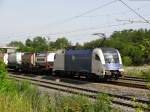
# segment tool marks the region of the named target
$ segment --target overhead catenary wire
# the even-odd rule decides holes
[[[48,35],[55,36],[56,35],[69,34],[78,32],[82,32],[92,30],[96,30],[104,28],[117,27],[117,26],[128,25],[132,24],[133,23],[129,23],[125,22],[127,23],[113,24],[107,25],[103,25],[95,27],[91,27],[82,29],[71,30],[73,31],[61,32],[51,33],[45,34]],[[43,35],[45,35],[44,33]]]
[[[88,16],[88,15],[86,16],[86,15],[83,15],[82,17],[97,17],[97,16],[110,16],[116,14],[117,16],[118,14],[125,14],[126,13],[126,14],[129,13],[129,11],[127,10],[126,11],[122,11],[122,12],[115,12],[110,14],[101,14],[102,15]],[[144,7],[145,8],[145,6],[140,7],[133,10],[141,10]],[[63,24],[63,22],[65,23],[65,21],[67,22],[67,19],[66,20],[63,20],[60,22],[60,25],[62,23]],[[55,23],[55,22],[52,24],[51,25],[56,25],[56,24],[59,24],[59,23]],[[133,12],[130,10],[130,12]],[[146,6],[147,8],[148,6]],[[40,28],[40,30],[42,29]],[[118,0],[115,0],[118,1]],[[115,2],[115,1],[114,2]],[[69,19],[68,19],[69,20]],[[68,22],[69,22],[69,21]],[[48,26],[49,26],[49,25]]]
[[[126,3],[122,0],[119,0],[120,2],[133,12],[142,19],[147,23],[150,24],[150,22],[144,17],[137,12]]]
[[[63,24],[71,21],[78,18],[83,17],[88,14],[100,9],[101,8],[103,8],[116,2],[121,1],[119,0],[114,0],[109,2],[108,2],[97,7],[84,12],[78,15],[71,17],[67,19],[65,19],[57,23],[58,22],[55,23],[54,21],[53,25],[57,24],[60,25],[58,24]],[[139,8],[135,9],[132,9],[135,10],[139,10]],[[146,21],[146,23],[147,23],[147,22]],[[64,33],[63,32],[63,34],[64,34]],[[131,11],[132,11],[132,10],[131,10]]]
[[[80,29],[78,29],[70,31],[63,32],[49,33],[41,33],[40,35],[40,33],[37,35],[42,36],[54,36],[66,34],[72,34],[80,32],[78,33],[82,34],[80,33],[87,31],[91,31],[105,28],[117,27],[118,26],[126,25],[135,24],[133,23],[126,22],[124,23],[116,24],[104,25],[92,27]],[[35,34],[27,33],[29,34],[24,35],[26,34],[18,35],[19,36],[23,36],[25,40],[26,37],[30,38],[31,37],[36,37],[36,34]],[[9,36],[9,40],[10,38],[12,36]]]
[[[123,15],[129,13],[129,10],[124,11],[120,12],[121,11],[105,14],[107,13],[104,14],[98,15],[86,16],[82,16],[85,17],[93,17],[104,16],[117,15],[121,15],[119,14]],[[135,8],[134,10],[138,11],[146,8],[150,6],[143,6],[141,7]],[[132,12],[131,9],[130,12]]]
[[[91,13],[97,10],[101,9],[100,9],[112,4],[114,3],[120,1],[120,0],[114,0],[106,3],[108,3],[103,4],[95,8],[94,8],[87,11],[86,11],[80,14],[69,18],[71,18],[65,19],[59,22],[59,23],[56,22],[56,23],[53,23],[53,24],[58,24],[59,25],[60,24],[60,25],[72,21],[73,20],[81,17],[84,17],[86,15],[90,14]],[[131,12],[135,11],[136,12],[135,10],[137,10],[137,9],[133,9],[132,8],[130,9]],[[52,35],[54,34],[55,35],[59,34],[59,33],[53,33],[53,34],[51,34]],[[139,16],[142,16],[137,13]],[[148,21],[145,21],[146,24]],[[128,8],[130,8],[127,4]],[[63,33],[64,35],[66,32]],[[138,10],[140,9],[138,8]],[[75,32],[77,32],[75,31]],[[122,0],[121,0],[122,1]],[[124,2],[123,3],[124,3]],[[132,10],[131,9],[132,9]],[[146,19],[145,19],[146,20]],[[70,31],[69,31],[70,32]],[[72,32],[72,31],[71,31]],[[74,32],[74,31],[73,31]],[[68,32],[67,32],[68,33]],[[61,33],[62,34],[62,33]]]
[[[114,0],[110,2],[108,2],[98,7],[92,9],[80,14],[67,19],[62,22],[62,23],[69,22],[70,21],[78,18],[88,14],[100,9],[101,8],[103,8],[116,2],[121,1],[124,3],[122,0]],[[106,28],[106,26],[101,26],[103,27],[96,28],[90,27],[92,28],[87,28],[83,29],[70,31],[66,32],[58,32],[51,34],[48,35],[52,35],[67,34],[81,31],[92,30],[103,28]],[[130,24],[132,23],[122,23],[124,24],[112,25],[108,25],[108,27],[118,26],[123,25]],[[133,11],[131,10],[135,10],[131,8],[130,10]],[[146,21],[145,21],[146,23],[148,22]]]
[[[112,4],[118,1],[119,0],[114,0],[110,2],[108,2],[106,3],[97,7],[86,11],[78,15],[68,18],[64,20],[57,24],[63,24],[73,20],[81,17],[88,14],[100,9]]]
[[[134,20],[128,19],[130,20],[125,20],[117,19],[117,21],[122,22],[123,21],[124,22],[137,23],[147,23],[147,22],[139,20]],[[149,21],[150,23],[150,20],[148,20]]]

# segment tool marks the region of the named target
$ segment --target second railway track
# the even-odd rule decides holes
[[[10,77],[20,81],[21,80],[27,80],[31,82],[32,84],[50,89],[56,90],[69,93],[73,94],[77,94],[86,96],[93,99],[96,99],[97,95],[101,93],[103,92],[99,92],[99,91],[87,88],[85,88],[75,85],[68,85],[58,82],[60,83],[53,81],[41,79],[35,79],[30,77],[24,76],[14,75],[10,75]],[[143,106],[142,107],[142,108],[147,111],[150,111],[150,109],[147,108],[147,106],[149,103],[150,102],[146,100],[136,99],[136,102],[135,100],[134,102],[132,97],[129,97],[118,95],[107,93],[110,97],[114,98],[112,99],[112,103],[114,103],[114,104],[128,107],[133,108],[137,108],[137,105],[135,105],[135,102]]]
[[[124,76],[119,79],[128,80],[134,81],[145,82],[150,82],[147,80],[145,79],[147,78],[137,77],[125,75],[122,75]]]
[[[149,89],[145,82],[135,81],[128,80],[120,79],[118,80],[112,80],[107,82],[108,84],[120,86],[130,87],[134,88],[145,89]]]

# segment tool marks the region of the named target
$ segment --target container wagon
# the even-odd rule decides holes
[[[0,60],[2,60],[7,66],[8,62],[8,53],[0,53]]]
[[[22,55],[25,54],[21,52],[18,52],[14,53],[9,53],[8,56],[8,68],[13,69],[17,71],[19,71],[21,69],[22,59]]]
[[[51,73],[53,68],[54,60],[55,53],[51,53],[45,52],[47,53],[36,53],[36,58],[35,62],[36,66],[38,69],[39,71],[41,68],[42,72],[43,70],[47,72]]]
[[[21,64],[22,68],[22,71],[27,72],[34,72],[36,68],[35,67],[35,59],[36,61],[35,53],[24,53],[22,56],[22,66]]]

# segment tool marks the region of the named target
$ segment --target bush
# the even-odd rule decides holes
[[[132,65],[132,59],[130,57],[126,56],[125,56],[121,59],[123,60],[123,64],[126,66],[128,66]]]
[[[141,72],[143,73],[143,76],[148,81],[147,86],[149,90],[150,91],[150,70]],[[148,108],[150,109],[150,94],[148,94],[148,98],[149,98],[149,105],[148,105]],[[150,93],[150,92],[149,93]]]
[[[143,71],[145,70],[142,71],[142,75],[149,83],[150,81],[150,69],[146,71],[147,70]]]
[[[97,97],[96,101],[93,101],[87,98],[87,97],[75,95],[67,96],[62,96],[58,94],[55,97],[55,101],[56,109],[55,107],[56,112],[111,112],[113,111],[111,103],[111,101],[108,95],[103,94],[99,94]]]
[[[150,82],[150,66],[137,66],[139,67],[135,66],[131,67],[132,66],[128,67],[124,67],[125,73],[125,74],[129,76],[134,77],[144,78],[145,80]]]
[[[6,79],[7,75],[7,73],[6,66],[2,60],[0,60],[0,91],[4,89],[6,87],[7,83]]]
[[[92,104],[88,98],[81,96],[77,96],[73,95],[69,96],[60,96],[60,94],[58,98],[56,95],[55,99],[56,97],[55,102],[56,100],[56,112],[91,112],[93,111]]]
[[[0,60],[0,81],[4,80],[6,77],[7,73],[6,66],[2,60]]]
[[[111,112],[112,110],[111,100],[110,99],[108,95],[104,94],[99,94],[96,101],[94,105],[94,112]]]
[[[0,111],[3,112],[48,112],[50,105],[48,105],[49,103],[48,97],[44,95],[43,95],[33,86],[32,86],[27,82],[18,82],[11,80],[7,80],[7,83],[4,89],[2,88],[1,87],[0,98]]]

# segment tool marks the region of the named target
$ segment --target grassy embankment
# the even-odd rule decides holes
[[[118,109],[116,110],[112,109],[110,98],[106,95],[100,94],[95,102],[92,101],[86,97],[80,96],[63,96],[59,94],[58,93],[53,96],[50,96],[45,94],[41,94],[37,88],[27,82],[19,82],[12,80],[8,79],[6,73],[7,75],[7,72],[5,68],[5,66],[0,60],[0,112],[114,112],[119,111]]]
[[[137,67],[124,67],[124,69],[125,75],[126,75],[134,77],[144,78],[148,80],[149,79],[150,81],[150,66],[139,66]]]
[[[124,67],[125,71],[125,75],[126,74],[129,76],[137,77],[142,78],[146,78],[144,79],[149,82],[146,82],[147,85],[150,91],[150,66],[142,66],[140,67]],[[150,98],[150,93],[149,95],[149,100]],[[149,103],[149,107],[150,109],[150,105]]]

